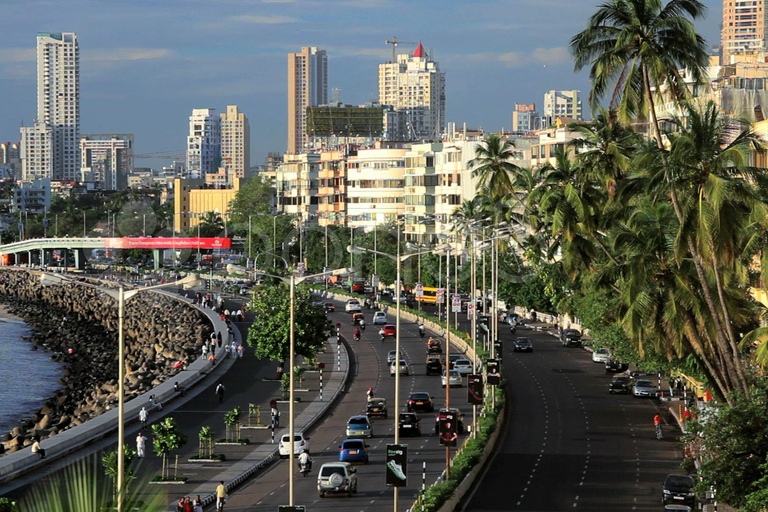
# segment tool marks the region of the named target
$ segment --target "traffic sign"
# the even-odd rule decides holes
[[[461,299],[460,294],[456,293],[452,293],[454,294],[451,294],[451,303],[452,307],[451,310],[453,313],[457,313],[461,312]]]
[[[417,282],[415,288],[415,297],[418,298],[423,297],[423,283],[419,282]]]
[[[467,317],[470,321],[474,318],[475,310],[475,304],[471,302],[467,304]]]
[[[442,305],[445,301],[445,288],[437,288],[436,293],[436,302]]]

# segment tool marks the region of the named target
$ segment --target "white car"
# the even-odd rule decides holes
[[[382,311],[378,311],[374,313],[373,318],[373,324],[376,325],[383,325],[388,323],[386,313]]]
[[[306,438],[302,432],[294,433],[294,455],[296,456],[300,455],[304,451],[309,452],[309,438]],[[289,455],[290,435],[286,434],[281,437],[279,444],[279,456],[286,459]]]
[[[460,373],[455,370],[449,370],[448,382],[450,387],[461,387],[463,384],[463,378]],[[441,384],[444,389],[446,386],[446,376],[444,372],[441,378]]]
[[[459,359],[454,362],[453,370],[457,371],[460,375],[467,375],[473,373],[473,366],[472,362],[468,359]]]
[[[396,368],[399,369],[399,373],[402,375],[409,375],[409,366],[405,360],[400,360],[399,365],[395,365],[394,360],[390,366],[390,376],[395,376]]]
[[[592,361],[598,363],[605,363],[610,359],[611,355],[610,351],[606,348],[602,347],[593,351],[592,356]]]
[[[346,304],[345,307],[345,311],[348,313],[361,312],[362,308],[359,301],[356,299],[349,299]]]
[[[394,361],[395,361],[397,352],[396,350],[391,350],[388,352],[387,359],[387,364],[391,366]]]

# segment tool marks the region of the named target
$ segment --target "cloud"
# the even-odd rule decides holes
[[[0,62],[32,62],[36,61],[36,52],[35,48],[17,48],[19,49],[10,48],[4,49],[0,48]]]
[[[566,47],[556,47],[554,48],[537,48],[532,52],[532,56],[534,59],[542,64],[552,65],[561,64],[567,62],[571,62],[571,55],[569,49]]]
[[[230,18],[234,21],[237,21],[254,24],[282,24],[297,23],[302,21],[298,18],[287,16],[268,16],[246,15],[240,15]]]
[[[567,47],[557,47],[553,48],[537,48],[529,52],[503,52],[499,53],[487,52],[455,56],[457,58],[479,63],[499,62],[508,68],[518,68],[532,63],[546,65],[559,65],[570,61],[570,54]]]
[[[82,56],[84,61],[112,62],[123,61],[129,61],[150,60],[166,58],[170,56],[172,52],[170,50],[161,48],[118,48],[107,50],[98,50],[83,52]]]

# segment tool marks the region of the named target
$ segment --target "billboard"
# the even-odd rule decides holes
[[[189,248],[196,249],[229,249],[231,246],[231,239],[219,237],[211,238],[199,238],[195,237],[179,238],[134,237],[134,238],[123,237],[123,238],[104,238],[105,248],[122,249],[170,249],[168,248],[181,249]]]
[[[467,378],[468,403],[472,405],[482,405],[484,396],[483,382],[482,375],[476,374],[469,374]]]
[[[403,487],[407,485],[407,445],[403,444],[386,444],[386,486]]]
[[[487,359],[487,383],[490,385],[500,385],[499,361],[495,359]]]
[[[444,412],[441,412],[439,416],[439,437],[440,445],[443,445],[453,447],[457,446],[457,440],[458,436],[457,431],[457,426],[456,422],[458,421],[457,415],[452,411],[448,411]]]

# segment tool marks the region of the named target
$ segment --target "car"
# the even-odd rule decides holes
[[[632,379],[627,376],[614,376],[609,386],[609,393],[613,394],[614,393],[624,394],[629,393],[632,387]]]
[[[449,370],[448,383],[450,387],[461,387],[463,384],[463,378],[457,371],[453,370]],[[444,389],[446,386],[446,376],[444,372],[441,377],[441,384]]]
[[[419,437],[421,436],[420,421],[418,415],[412,412],[408,412],[399,414],[398,422],[399,436],[414,436]]]
[[[440,408],[436,417],[435,424],[435,433],[439,435],[439,423],[442,416],[444,418],[448,411],[449,411],[458,419],[457,424],[457,434],[464,434],[464,426],[463,422],[464,416],[462,412],[457,408],[451,407],[450,409]]]
[[[405,360],[401,359],[399,362],[399,365],[397,365],[393,362],[390,366],[390,376],[394,376],[397,369],[400,375],[409,375],[410,373],[409,366]]]
[[[453,369],[454,365],[454,363],[458,360],[463,358],[464,357],[460,354],[449,354],[449,369]]]
[[[305,437],[302,432],[294,433],[294,455],[298,455],[305,451],[308,453],[310,452],[309,443],[309,438]],[[290,437],[288,434],[284,434],[281,438],[279,444],[279,456],[286,459],[289,455]]]
[[[513,352],[533,352],[533,347],[532,343],[529,338],[525,337],[518,337],[515,341],[513,347]]]
[[[374,397],[369,399],[368,399],[366,407],[366,414],[369,418],[374,417],[379,417],[388,418],[387,400],[383,398]]]
[[[368,450],[369,446],[363,440],[357,439],[348,439],[343,441],[339,448],[339,461],[343,462],[368,464],[369,460]]]
[[[349,299],[346,303],[345,308],[345,312],[348,313],[352,313],[361,312],[362,308],[359,301],[356,299]]]
[[[633,386],[632,393],[634,397],[657,397],[657,390],[653,383],[649,380],[637,380]]]
[[[433,338],[429,338],[427,345],[427,350],[428,354],[442,354],[442,343],[440,339]]]
[[[662,495],[663,504],[680,503],[693,507],[695,506],[696,497],[695,496],[695,484],[693,478],[687,475],[679,475],[671,474],[667,476],[663,485],[663,497]]]
[[[397,352],[396,350],[391,350],[388,352],[387,359],[387,364],[390,365],[394,362],[396,358]]]
[[[428,392],[413,392],[408,396],[406,407],[408,412],[434,412],[434,405],[431,397]]]
[[[519,325],[523,323],[521,318],[519,314],[517,313],[511,312],[506,315],[505,322],[509,325]]]
[[[437,357],[427,357],[426,364],[426,375],[441,375],[443,372],[443,368],[442,361]]]
[[[605,369],[606,373],[621,373],[626,371],[629,367],[628,363],[623,363],[618,361],[614,359],[608,359],[605,364]]]
[[[378,311],[374,313],[372,321],[374,325],[383,325],[387,324],[387,317],[385,312],[381,311]]]
[[[356,415],[349,418],[346,429],[346,437],[351,438],[367,437],[369,438],[373,437],[373,427],[367,416],[363,415]]]
[[[317,484],[317,488],[320,498],[324,497],[328,493],[345,493],[349,496],[357,492],[357,470],[348,462],[333,462],[323,464],[318,472]]]
[[[582,333],[575,329],[566,329],[562,331],[560,338],[561,342],[564,347],[573,347],[571,346],[580,347],[582,344]]]
[[[610,358],[610,352],[606,347],[602,347],[595,349],[592,353],[592,361],[598,363],[606,363]]]
[[[453,370],[457,371],[461,375],[467,375],[472,374],[474,370],[474,366],[472,362],[468,359],[457,359],[453,365]]]
[[[396,335],[396,326],[392,324],[386,324],[380,329],[379,334],[382,338],[394,338]]]

